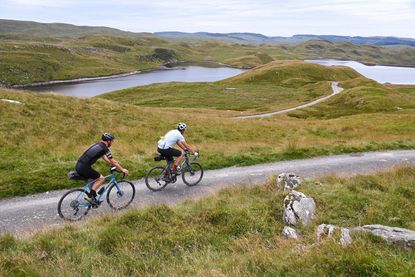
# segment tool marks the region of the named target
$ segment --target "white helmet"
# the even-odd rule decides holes
[[[187,127],[187,125],[186,124],[181,122],[182,123],[178,123],[177,125],[177,129],[181,132],[183,132]]]

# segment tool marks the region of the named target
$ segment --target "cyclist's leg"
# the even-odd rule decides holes
[[[91,186],[90,192],[87,192],[88,197],[93,199],[94,201],[97,195],[96,191],[103,182],[105,178],[99,173],[90,166],[89,165],[77,164],[76,169],[76,170],[79,174],[85,178],[90,179],[95,179],[95,181]]]
[[[185,154],[186,153],[182,150],[179,150],[174,148],[170,148],[170,152],[173,157],[177,157],[173,164],[173,173],[175,173],[177,172],[177,168],[178,166],[181,162],[182,161]]]
[[[173,170],[174,168],[174,157],[176,157],[180,156],[181,152],[178,150],[173,148],[163,149],[158,148],[158,152],[166,158],[168,166]],[[168,172],[165,173],[168,175]]]

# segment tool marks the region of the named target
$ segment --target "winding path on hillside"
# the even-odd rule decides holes
[[[157,204],[173,205],[188,199],[196,199],[214,194],[223,187],[244,186],[249,186],[262,183],[274,174],[285,172],[294,172],[304,177],[315,177],[330,174],[348,175],[361,174],[369,174],[398,165],[410,165],[415,166],[415,150],[402,150],[400,151],[389,151],[349,154],[315,158],[311,159],[286,161],[242,167],[233,167],[206,171],[201,183],[194,187],[187,187],[180,179],[177,183],[168,185],[163,191],[157,192],[149,191],[142,180],[134,181],[137,192],[132,207],[144,207]],[[64,224],[57,214],[57,204],[60,198],[67,190],[60,190],[23,197],[18,197],[4,200],[0,200],[0,233],[8,232],[18,235],[29,234],[36,230],[47,229],[51,227]],[[106,202],[99,209],[90,211],[88,218],[93,218],[93,215],[111,212]]]
[[[329,95],[318,99],[312,102],[306,104],[291,108],[278,111],[274,112],[259,114],[254,115],[240,116],[235,117],[233,118],[239,119],[260,118],[270,117],[276,115],[282,114],[296,110],[312,106],[324,101],[342,92],[344,89],[338,86],[338,82],[332,82],[331,85],[332,90],[332,94]]]

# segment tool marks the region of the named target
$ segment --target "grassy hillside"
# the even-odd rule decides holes
[[[0,198],[27,194],[55,189],[80,186],[80,184],[66,180],[66,173],[74,167],[77,159],[88,146],[97,140],[102,132],[113,132],[119,138],[113,147],[114,154],[131,172],[130,178],[141,178],[154,163],[151,159],[156,150],[156,141],[178,122],[185,121],[190,127],[187,134],[188,142],[197,146],[202,154],[202,161],[207,169],[239,165],[247,165],[265,162],[330,154],[385,149],[415,148],[414,138],[415,114],[413,108],[402,105],[402,109],[387,110],[381,113],[361,112],[355,109],[348,111],[348,116],[335,117],[328,119],[313,117],[302,119],[286,116],[281,116],[259,120],[236,120],[231,118],[236,112],[224,110],[220,111],[204,108],[163,108],[145,107],[99,99],[79,99],[49,94],[36,94],[10,90],[0,89],[0,99],[11,99],[20,101],[24,104],[16,104],[0,101],[0,157]],[[414,102],[414,88],[401,88],[396,92],[407,96],[407,105]],[[97,167],[101,170],[108,170],[101,161]]]
[[[250,68],[268,63],[274,60],[328,58],[354,60],[372,64],[415,65],[415,48],[391,48],[343,43],[333,43],[321,41],[310,41],[294,46],[275,44],[248,45],[244,44],[203,41],[189,42],[162,39],[148,34],[143,34],[138,37],[134,37],[107,35],[88,35],[76,38],[59,37],[49,38],[36,37],[24,35],[5,35],[0,32],[0,83],[7,86],[54,80],[101,76],[146,69],[154,69],[163,64],[177,61],[194,62],[212,62],[223,63],[246,68]]]
[[[26,84],[43,81],[73,79],[83,77],[93,77],[156,68],[166,62],[162,56],[157,56],[157,48],[152,45],[159,43],[163,44],[160,40],[151,38],[133,39],[120,37],[88,36],[76,40],[66,39],[62,39],[52,43],[47,43],[37,40],[28,42],[19,40],[0,42],[0,71],[1,73],[0,82],[5,85]]]
[[[340,85],[346,89],[343,93],[312,107],[290,113],[290,116],[301,118],[313,117],[320,118],[332,118],[349,115],[363,113],[385,112],[398,111],[404,109],[415,109],[415,87],[407,86],[395,86],[391,85],[387,86],[379,84],[374,81],[368,80],[364,78],[358,78],[341,82]]]
[[[30,21],[26,21],[10,20],[0,19],[0,34],[13,35],[35,35],[39,37],[79,37],[87,35],[111,35],[120,36],[139,37],[145,35],[149,35],[144,33],[136,33],[119,30],[114,28],[102,27],[76,26],[76,25],[61,23],[41,23]]]
[[[298,228],[302,237],[297,241],[283,239],[280,234],[284,225],[282,221],[282,199],[286,194],[276,188],[274,183],[247,189],[238,188],[222,190],[218,195],[193,202],[189,201],[173,208],[159,206],[138,210],[131,210],[121,215],[108,215],[81,225],[68,225],[63,228],[44,232],[25,239],[18,239],[6,234],[0,237],[0,275],[9,276],[31,275],[36,276],[55,276],[59,275],[82,276],[89,275],[112,276],[150,276],[154,275],[185,276],[263,276],[290,275],[313,276],[411,276],[415,267],[415,252],[386,244],[381,239],[362,233],[353,233],[353,243],[344,248],[337,242],[329,239],[318,243],[315,239],[315,227],[322,223],[330,223],[348,227],[376,223],[415,229],[414,205],[415,187],[415,168],[403,168],[373,176],[359,176],[349,179],[330,176],[316,181],[309,181],[301,187],[301,191],[316,198],[317,206],[317,217],[311,226]]]
[[[234,115],[251,114],[274,111],[307,103],[324,95],[332,94],[330,81],[339,81],[341,87],[345,89],[341,94],[331,98],[327,101],[306,109],[291,112],[289,116],[300,118],[333,118],[350,115],[384,112],[391,112],[415,108],[415,86],[386,86],[365,78],[350,68],[344,67],[329,67],[297,61],[274,61],[229,79],[213,83],[179,83],[152,85],[127,89],[102,95],[98,97],[120,102],[143,106],[160,107],[212,108],[222,110],[235,110]]]
[[[292,53],[311,59],[317,59],[326,58],[344,60],[353,60],[368,64],[399,65],[415,66],[415,55],[414,48],[410,47],[395,48],[381,47],[370,45],[360,45],[358,46],[351,43],[341,42],[336,43],[325,41],[307,41],[292,48]]]
[[[131,88],[98,96],[103,98],[136,105],[158,107],[214,108],[224,110],[246,111],[255,113],[281,109],[309,102],[315,99],[332,93],[330,81],[350,80],[361,76],[352,69],[344,67],[329,67],[297,61],[275,61],[226,80],[212,83],[182,83],[160,84]]]

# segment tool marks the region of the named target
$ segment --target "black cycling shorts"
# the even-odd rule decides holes
[[[157,149],[158,153],[159,153],[165,157],[166,157],[167,161],[172,162],[174,160],[173,157],[177,157],[181,156],[182,152],[179,150],[174,148],[162,149],[159,148]]]
[[[91,167],[91,166],[80,163],[77,163],[76,166],[76,170],[82,177],[90,179],[97,179],[99,178],[101,174],[99,173]]]

